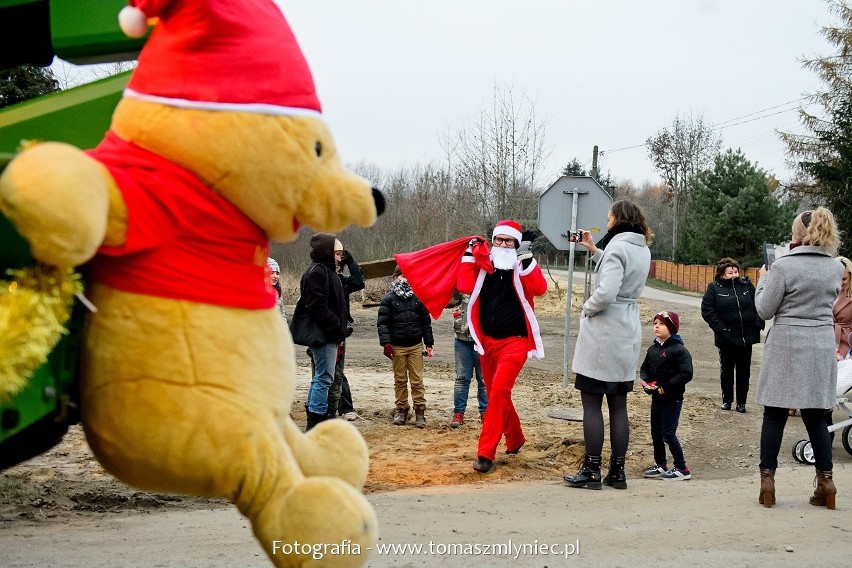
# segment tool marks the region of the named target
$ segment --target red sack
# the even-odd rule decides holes
[[[433,319],[437,320],[450,301],[456,284],[458,271],[461,265],[461,259],[469,245],[471,239],[483,237],[469,236],[432,246],[418,251],[396,254],[394,258],[409,282],[415,295],[426,307]]]

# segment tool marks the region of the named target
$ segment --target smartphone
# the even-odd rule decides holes
[[[764,264],[767,270],[769,270],[773,261],[775,260],[775,245],[768,243],[763,243],[763,254]]]

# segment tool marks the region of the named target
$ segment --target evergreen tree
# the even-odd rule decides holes
[[[772,191],[777,183],[761,169],[747,160],[740,151],[729,150],[714,160],[714,167],[699,174],[692,182],[692,201],[687,216],[687,230],[676,252],[676,258],[680,261],[689,263],[710,264],[725,256],[735,258],[744,266],[759,266],[762,262],[762,242],[778,243],[789,239],[790,225],[797,207],[796,203],[781,204]]]
[[[2,108],[60,90],[59,83],[50,69],[28,65],[24,65],[0,70],[0,108]]]
[[[587,174],[585,169],[576,157],[564,167],[563,167],[561,175],[568,176],[586,176]]]
[[[822,111],[819,115],[800,108],[800,119],[808,132],[804,134],[781,133],[789,154],[796,162],[802,177],[792,184],[790,189],[812,197],[815,202],[825,204],[835,215],[839,227],[846,237],[839,252],[847,257],[852,253],[852,190],[849,185],[852,181],[852,9],[846,0],[828,0],[829,9],[839,20],[839,25],[823,27],[820,33],[837,48],[834,55],[804,60],[804,66],[814,71],[825,84],[825,89],[808,97],[809,102],[818,104]]]

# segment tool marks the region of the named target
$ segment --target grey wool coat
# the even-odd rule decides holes
[[[760,278],[756,288],[755,305],[759,316],[766,320],[776,318],[766,337],[756,395],[756,403],[766,406],[785,408],[831,408],[836,402],[836,386],[837,372],[833,318],[833,305],[839,293],[844,267],[823,248],[801,245],[775,261],[766,275]]]
[[[639,310],[637,302],[646,282],[650,266],[650,251],[646,245],[644,236],[636,233],[621,233],[614,236],[603,251],[598,250],[592,258],[596,264],[596,288],[584,305],[572,363],[572,371],[605,382],[634,381],[641,348],[642,337]]]

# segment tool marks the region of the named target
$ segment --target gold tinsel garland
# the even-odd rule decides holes
[[[75,294],[83,292],[79,274],[74,273],[71,268],[36,267],[6,271],[10,279],[0,279],[0,400],[11,397],[22,390],[35,371],[42,366],[62,335],[67,333],[65,326],[70,316]]]

